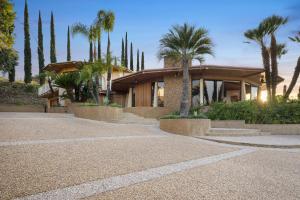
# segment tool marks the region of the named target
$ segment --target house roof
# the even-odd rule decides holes
[[[80,61],[66,61],[68,62],[51,63],[44,67],[43,70],[48,71],[55,71],[57,73],[61,72],[63,70],[72,71],[76,71],[80,69],[86,62]],[[113,72],[120,71],[120,68],[117,66],[113,66]],[[126,68],[122,68],[124,71],[129,73],[132,72],[131,70]]]
[[[217,77],[220,76],[224,76],[224,74],[229,77],[235,77],[244,78],[260,74],[264,72],[263,68],[240,67],[230,66],[207,65],[201,65],[199,66],[193,66],[189,68],[189,71],[192,76],[202,75],[209,76],[213,76]],[[152,69],[140,71],[112,80],[113,84],[112,83],[113,90],[123,90],[133,84],[139,82],[150,80],[162,79],[164,75],[169,74],[175,74],[182,73],[182,68],[164,68],[160,69]]]

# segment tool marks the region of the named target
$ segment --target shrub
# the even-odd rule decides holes
[[[239,102],[235,102],[230,104],[220,103],[213,103],[205,114],[207,115],[209,119],[216,120],[244,120],[248,123],[267,124],[291,124],[300,123],[300,102],[298,101],[284,102],[280,102],[272,104],[262,104],[255,101],[243,101]]]

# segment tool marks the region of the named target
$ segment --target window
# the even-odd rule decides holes
[[[133,87],[132,90],[132,107],[135,107],[135,87]]]
[[[191,91],[192,97],[192,107],[196,107],[200,106],[200,80],[192,80],[192,93]]]
[[[258,87],[256,86],[251,86],[251,100],[257,100],[258,94]]]
[[[246,93],[245,96],[245,100],[251,100],[251,85],[248,83],[246,83],[245,86]]]
[[[164,82],[158,82],[158,88],[157,92],[158,100],[158,107],[163,107],[164,105]]]
[[[160,107],[164,107],[164,83],[163,81],[159,81],[158,83],[157,81],[157,106]],[[151,106],[153,106],[154,98],[155,83],[154,81],[151,85]]]
[[[241,82],[239,81],[224,81],[224,97],[223,101],[228,103],[233,102],[240,101],[241,99]]]
[[[204,104],[210,104],[213,102],[222,101],[224,97],[224,86],[223,81],[211,80],[205,80],[204,83]]]

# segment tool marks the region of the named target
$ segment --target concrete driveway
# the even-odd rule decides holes
[[[115,124],[75,118],[71,115],[65,114],[21,113],[0,113],[0,199],[153,199],[300,199],[300,151],[296,149],[270,149],[226,145],[189,137],[173,135],[160,131],[157,126],[130,124]]]

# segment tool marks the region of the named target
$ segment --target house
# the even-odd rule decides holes
[[[48,100],[48,107],[61,106],[66,106],[67,102],[61,97],[64,93],[66,91],[62,88],[57,87],[53,86],[53,92],[52,92],[48,83],[46,83],[40,87],[38,91],[38,95],[43,98],[47,98]],[[54,72],[57,74],[74,72],[79,70],[84,64],[84,62],[78,61],[67,61],[69,62],[51,63],[44,67],[43,71]],[[127,70],[122,70],[118,67],[113,66],[112,71],[112,80],[122,77],[131,73],[132,73],[130,70],[126,69]],[[106,93],[107,82],[106,77],[107,79],[107,72],[100,77],[100,81],[99,95],[102,96]],[[51,84],[55,86],[55,83]]]
[[[147,112],[151,112],[149,108],[156,108],[152,110],[160,109],[162,113],[177,111],[179,110],[182,90],[182,69],[180,64],[169,58],[164,58],[164,68],[160,69],[151,69],[137,72],[112,80],[112,90],[126,103],[121,105],[131,112],[138,112],[138,108],[145,110],[147,106]],[[260,93],[266,93],[264,79],[264,69],[260,68],[225,66],[209,65],[191,66],[190,62],[189,72],[190,78],[190,83],[189,87],[190,93],[190,106],[195,107],[202,105],[207,105],[213,102],[231,102],[247,100],[253,100],[258,98]],[[282,77],[278,77],[279,82],[283,81]]]

